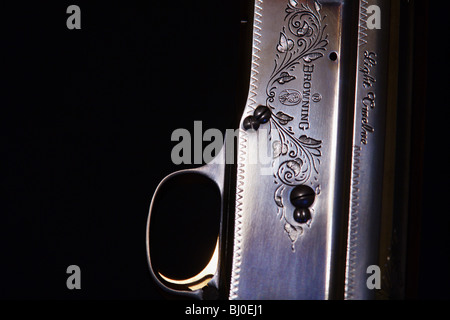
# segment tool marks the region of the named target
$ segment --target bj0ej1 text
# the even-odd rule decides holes
[[[235,316],[237,317],[241,315],[246,315],[255,317],[262,314],[262,305],[230,305],[229,308],[229,315]]]

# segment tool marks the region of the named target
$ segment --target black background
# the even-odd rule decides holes
[[[240,21],[250,19],[245,1],[182,1],[136,2],[76,1],[81,9],[81,30],[68,30],[66,8],[73,2],[59,1],[54,3],[38,2],[2,4],[1,119],[0,298],[89,299],[161,299],[162,295],[151,280],[146,261],[145,232],[149,203],[159,181],[167,174],[187,166],[174,166],[170,157],[173,146],[171,135],[176,128],[185,128],[192,132],[194,120],[203,120],[203,130],[234,128],[244,104],[248,81],[249,42],[244,40],[251,26]],[[449,298],[450,273],[449,248],[450,222],[447,202],[449,169],[446,151],[448,144],[448,119],[444,116],[449,106],[446,93],[448,89],[448,43],[446,35],[450,31],[443,13],[450,12],[440,7],[441,16],[432,8],[429,13],[428,41],[422,45],[429,47],[428,74],[423,80],[427,90],[423,193],[424,203],[421,226],[418,298]],[[183,213],[181,209],[166,236],[174,241],[176,232],[186,230],[186,222],[193,213],[192,201]],[[82,290],[66,289],[66,268],[73,264],[80,266],[82,273]],[[177,265],[192,265],[193,261],[185,261],[186,253],[177,259],[176,253],[184,252],[183,239],[180,248],[172,247]],[[201,259],[202,247],[196,247],[191,260]],[[174,195],[173,200],[180,209],[187,200]],[[212,246],[209,238],[205,247]]]

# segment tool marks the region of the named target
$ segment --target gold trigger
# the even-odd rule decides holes
[[[213,278],[216,272],[218,267],[219,247],[219,239],[218,237],[216,244],[214,252],[212,257],[205,268],[198,274],[188,279],[182,280],[176,280],[166,277],[159,272],[158,271],[158,275],[165,281],[172,284],[186,286],[193,291],[200,289],[206,286],[209,281]]]

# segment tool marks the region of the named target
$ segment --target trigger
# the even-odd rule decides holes
[[[212,257],[205,268],[198,274],[188,279],[182,280],[177,280],[171,279],[158,272],[158,275],[165,281],[171,284],[179,285],[188,287],[190,290],[194,291],[202,288],[206,286],[216,273],[218,268],[219,252],[219,239],[217,239],[216,245]]]

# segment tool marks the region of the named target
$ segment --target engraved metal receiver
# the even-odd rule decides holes
[[[231,299],[373,299],[377,293],[389,291],[393,285],[378,291],[367,286],[368,266],[380,266],[383,276],[394,272],[391,265],[394,239],[404,238],[405,232],[397,222],[403,218],[394,217],[394,202],[402,199],[393,200],[396,132],[398,103],[408,92],[408,85],[398,89],[399,75],[403,67],[399,65],[400,17],[409,11],[414,2],[381,0],[255,0],[254,10],[252,63],[249,93],[239,128],[236,164],[232,189],[235,193],[233,210],[225,209],[227,184],[225,161],[217,161],[201,168],[174,173],[163,180],[156,190],[150,208],[147,230],[147,254],[152,277],[166,292],[196,298],[208,298],[211,291],[217,291]],[[193,173],[205,176],[216,183],[222,197],[222,221],[215,251],[209,263],[199,275],[185,280],[169,279],[153,267],[149,236],[155,199],[161,187],[169,180],[180,175]],[[261,149],[270,153],[270,162],[257,161]],[[230,237],[223,228],[230,214],[233,230]],[[403,260],[396,266],[397,278],[402,277]],[[228,150],[225,146],[217,159],[225,160]],[[404,241],[398,241],[396,252],[403,250]]]

